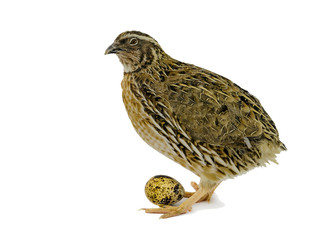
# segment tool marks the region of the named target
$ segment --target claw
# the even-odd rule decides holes
[[[190,192],[186,192],[184,197],[189,198],[183,202],[180,206],[166,206],[158,208],[142,208],[139,210],[143,210],[147,213],[151,213],[164,214],[159,218],[162,219],[168,218],[172,217],[187,213],[189,211],[191,211],[193,204],[194,204],[201,201],[209,200],[217,186],[221,183],[219,182],[215,184],[214,184],[209,187],[204,189],[204,188],[198,186],[195,182],[191,182],[191,186],[195,189],[194,193]]]
[[[167,207],[159,208],[143,208],[139,210],[145,210],[145,213],[153,213],[158,214],[162,214],[164,215],[160,216],[160,219],[164,219],[176,216],[187,213],[189,211],[191,211],[191,208],[189,209],[184,208],[179,206],[178,207],[170,206],[165,206]]]

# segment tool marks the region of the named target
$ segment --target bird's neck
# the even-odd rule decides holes
[[[138,73],[149,74],[156,78],[160,78],[160,76],[164,76],[167,75],[170,71],[179,69],[182,65],[186,65],[185,64],[179,61],[172,58],[168,55],[165,55],[161,57],[161,58],[153,60],[152,64],[147,65],[147,64],[142,67],[131,73]]]
[[[161,52],[155,52],[155,50],[152,50],[152,53],[144,54],[137,58],[132,58],[132,56],[124,56],[126,55],[119,56],[119,59],[123,66],[125,74],[126,73],[149,73],[151,74],[159,71],[162,69],[171,69],[171,66],[175,65],[180,62],[172,58],[163,51]]]

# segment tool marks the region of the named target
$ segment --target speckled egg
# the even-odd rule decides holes
[[[162,175],[158,175],[153,177],[146,183],[145,189],[145,193],[148,199],[153,203],[161,207],[167,205],[172,205],[176,203],[182,199],[184,195],[185,191],[182,185],[176,180],[168,176]]]

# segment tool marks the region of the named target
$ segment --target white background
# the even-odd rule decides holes
[[[327,65],[328,61],[327,8],[323,1],[142,1],[2,1],[0,7],[0,239],[80,239],[289,239],[327,239],[327,146]],[[152,149],[137,136],[127,116],[121,98],[121,82],[123,69],[116,56],[104,56],[104,51],[120,33],[127,30],[139,30],[154,36],[168,54],[177,59],[206,68],[229,78],[258,97],[277,125],[282,140],[289,150],[278,156],[279,165],[273,164],[220,184],[211,202],[195,205],[192,212],[172,219],[158,220],[159,215],[150,215],[137,210],[142,207],[154,207],[144,196],[143,188],[149,178],[157,174],[166,174],[177,179],[190,191],[189,181],[198,181],[197,177]]]

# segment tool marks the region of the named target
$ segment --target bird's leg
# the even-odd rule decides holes
[[[177,216],[186,213],[191,210],[193,205],[206,194],[205,190],[201,188],[197,191],[179,206],[167,206],[159,208],[144,208],[140,210],[145,210],[146,213],[155,213],[164,214],[159,218],[167,218]]]
[[[222,182],[218,182],[220,183],[215,184],[213,188],[212,188],[210,192],[209,192],[203,197],[196,202],[208,201],[209,202],[215,190],[219,185]],[[195,182],[191,182],[191,186],[196,190],[194,191],[197,191],[199,188],[198,184]],[[184,197],[186,198],[190,198],[195,192],[185,192],[185,193]]]
[[[195,191],[199,190],[199,187],[197,183],[192,181],[191,184],[191,185],[194,189]],[[187,198],[191,197],[195,192],[185,192],[184,197]]]
[[[143,208],[140,210],[145,210],[146,213],[153,213],[164,214],[159,218],[167,218],[177,216],[186,213],[191,210],[193,205],[201,200],[203,201],[209,198],[213,193],[215,189],[219,184],[220,183],[216,183],[214,184],[200,184],[200,186],[192,184],[192,185],[196,186],[195,187],[196,192],[190,195],[188,199],[184,201],[181,205],[177,206],[167,206],[159,208]]]

